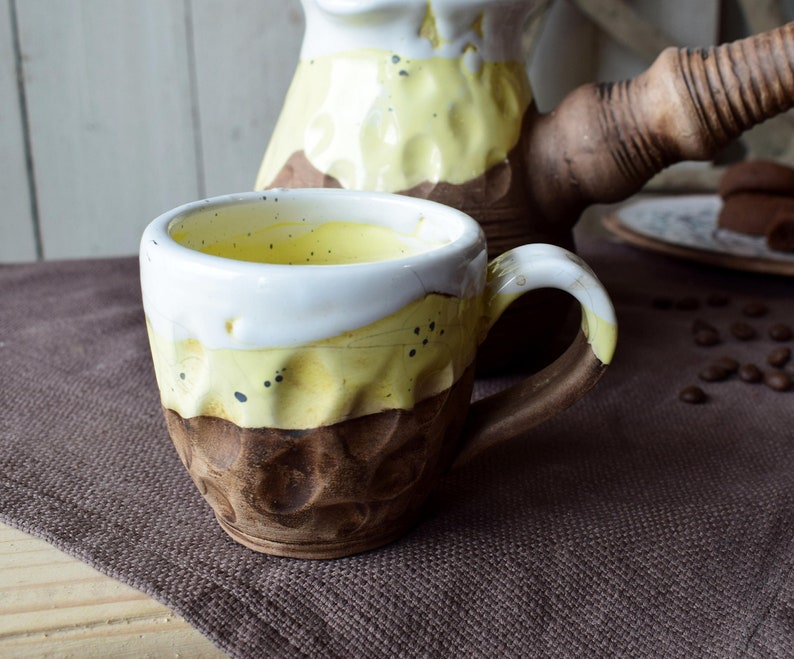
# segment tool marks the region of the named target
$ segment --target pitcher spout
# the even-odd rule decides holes
[[[794,106],[794,22],[771,31],[710,49],[665,49],[649,69],[633,79],[621,82],[583,85],[567,96],[555,110],[530,122],[527,141],[528,185],[542,217],[572,227],[583,210],[591,204],[620,201],[640,190],[654,175],[670,165],[685,160],[708,160],[749,128]]]

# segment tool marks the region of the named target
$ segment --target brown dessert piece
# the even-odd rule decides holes
[[[768,247],[773,250],[794,252],[794,211],[786,209],[778,211],[771,223],[767,228],[765,232],[765,236]]]
[[[764,236],[777,215],[781,213],[794,215],[794,190],[790,197],[777,194],[744,192],[733,194],[726,198],[718,217],[718,228],[725,229],[748,235],[759,236]]]
[[[741,193],[765,193],[788,196],[794,196],[794,168],[789,167],[775,162],[763,160],[755,160],[737,163],[727,169],[718,186],[718,194],[724,198]]]
[[[794,168],[773,161],[758,160],[738,163],[727,169],[718,186],[718,192],[724,201],[718,217],[717,228],[753,236],[764,236],[770,249],[781,251],[794,251]]]

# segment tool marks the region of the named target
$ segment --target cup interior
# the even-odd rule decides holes
[[[420,203],[394,195],[366,195],[324,190],[273,190],[232,198],[215,199],[191,207],[171,220],[167,228],[168,236],[182,246],[198,252],[233,260],[284,265],[342,265],[386,261],[414,256],[442,248],[460,239],[469,228],[464,216],[439,204]]]

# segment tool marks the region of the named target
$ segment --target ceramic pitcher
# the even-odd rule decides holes
[[[538,113],[526,71],[524,37],[528,25],[537,24],[551,3],[532,0],[302,0],[307,25],[297,70],[259,172],[255,187],[337,187],[395,192],[432,199],[463,210],[483,225],[492,256],[527,242],[548,242],[572,249],[572,228],[583,210],[593,203],[619,201],[631,195],[664,167],[682,160],[706,160],[751,126],[794,106],[794,23],[742,41],[705,50],[666,49],[647,71],[631,81],[585,85],[574,91],[551,114]],[[543,299],[544,317],[531,316],[532,296],[510,313],[523,315],[525,332],[552,331],[564,314]],[[520,340],[495,328],[492,336],[510,363],[520,352]]]

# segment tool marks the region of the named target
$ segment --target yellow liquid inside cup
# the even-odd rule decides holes
[[[431,250],[448,242],[420,236],[425,220],[421,218],[411,235],[381,225],[344,221],[316,222],[309,218],[282,221],[275,216],[260,217],[258,225],[248,209],[227,209],[220,213],[210,211],[194,215],[173,225],[170,229],[171,237],[184,246],[208,254],[241,261],[285,265],[341,265],[385,261],[402,258]]]

